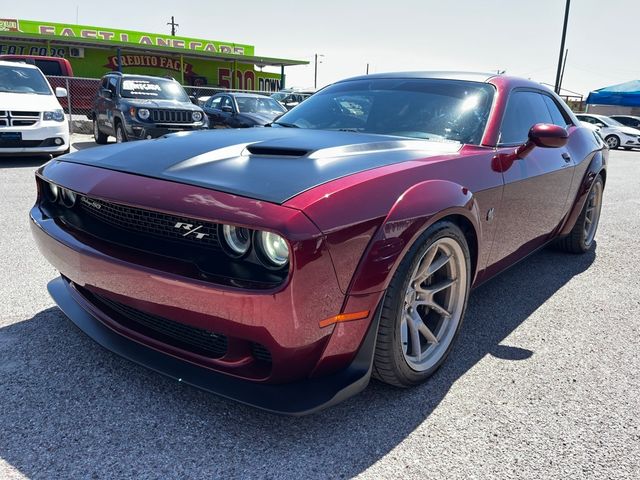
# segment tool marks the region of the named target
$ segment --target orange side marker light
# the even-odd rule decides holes
[[[363,319],[369,316],[370,311],[366,310],[367,311],[362,311],[350,313],[345,313],[336,315],[320,321],[318,325],[322,328],[337,323],[341,322],[345,322]]]

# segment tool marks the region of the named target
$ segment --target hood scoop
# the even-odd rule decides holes
[[[258,144],[254,144],[246,147],[246,151],[253,155],[264,155],[284,157],[302,157],[308,154],[310,151],[305,149],[295,148],[291,148],[275,146],[267,146]]]

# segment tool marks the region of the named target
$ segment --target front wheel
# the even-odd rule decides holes
[[[568,235],[558,240],[557,245],[560,249],[567,252],[576,254],[585,253],[591,249],[594,241],[599,222],[602,204],[604,184],[602,178],[599,174],[594,181],[584,206],[574,226]]]
[[[116,143],[123,143],[128,141],[124,128],[121,122],[117,122],[115,130]]]
[[[457,225],[447,221],[440,221],[428,228],[414,244],[402,261],[389,285],[383,302],[374,360],[374,376],[380,380],[399,387],[407,387],[421,383],[434,373],[447,357],[459,330],[467,304],[470,281],[470,259],[469,248],[463,233]]]
[[[610,135],[605,138],[605,142],[610,149],[613,150],[619,148],[620,144],[620,139],[615,135]]]
[[[97,122],[96,119],[93,119],[93,131],[94,141],[98,144],[106,144],[108,140],[108,136],[102,132],[100,130]]]

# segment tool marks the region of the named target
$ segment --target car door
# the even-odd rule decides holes
[[[214,96],[208,99],[203,108],[209,120],[209,124],[210,128],[214,128],[220,125],[221,119],[221,115],[220,104],[222,100],[222,96]]]
[[[93,107],[93,111],[95,120],[98,126],[101,130],[104,129],[105,113],[104,99],[103,90],[107,89],[108,80],[106,76],[101,79],[100,85],[98,89],[97,95],[94,100]]]
[[[554,112],[555,121],[551,114],[547,103],[551,98],[545,99],[546,93],[536,90],[522,89],[511,91],[501,125],[500,142],[497,149],[498,158],[505,159],[503,166],[504,191],[498,229],[489,263],[498,270],[543,245],[557,229],[565,215],[574,172],[574,164],[567,147],[555,148],[547,148],[535,147],[525,158],[510,162],[506,161],[517,146],[527,142],[529,129],[536,123],[560,123],[564,128],[568,125],[560,112]]]
[[[104,110],[105,114],[104,125],[104,132],[115,136],[115,112],[117,109],[119,86],[119,76],[113,75],[108,75],[107,89],[110,93],[110,97],[104,97]]]
[[[222,97],[220,105],[220,113],[221,117],[220,124],[228,128],[233,128],[234,124],[236,109],[233,100],[230,96],[226,95]]]

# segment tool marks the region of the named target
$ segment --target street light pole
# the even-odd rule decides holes
[[[314,90],[317,90],[317,80],[318,62],[319,64],[318,59],[320,57],[324,57],[324,55],[315,53],[314,64]]]
[[[560,90],[560,81],[561,73],[563,66],[563,58],[565,50],[565,43],[568,21],[570,6],[570,0],[566,0],[563,28],[558,62],[556,78],[554,90],[558,94]]]

